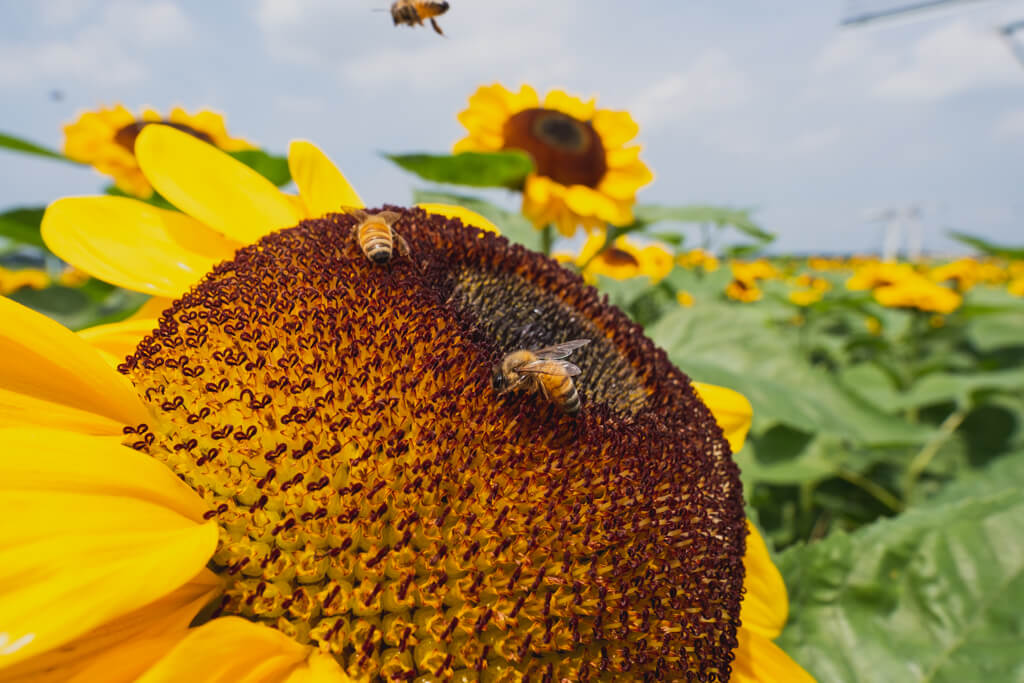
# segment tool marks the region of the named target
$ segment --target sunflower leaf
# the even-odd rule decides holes
[[[766,244],[775,240],[775,235],[758,226],[750,216],[750,210],[702,205],[696,205],[673,207],[653,205],[639,205],[633,208],[636,222],[647,225],[665,221],[694,224],[712,225],[719,229],[731,227]]]
[[[259,149],[249,149],[232,152],[229,154],[257,172],[279,187],[285,185],[291,181],[291,175],[286,157],[273,155]]]
[[[8,149],[17,152],[54,159],[76,164],[79,163],[55,151],[23,139],[7,134],[0,132],[0,148]]]
[[[1021,681],[1020,635],[1024,627],[1024,539],[1018,531],[1024,523],[1024,499],[1018,494],[1024,483],[1024,452],[1003,456],[982,473],[955,483],[937,497],[894,518],[880,521],[851,534],[839,531],[816,543],[793,547],[781,554],[779,565],[790,591],[790,619],[778,643],[820,681],[888,681],[935,682],[977,680]]]
[[[494,223],[499,228],[501,235],[505,237],[511,242],[517,243],[529,249],[536,251],[540,250],[541,244],[541,236],[540,231],[534,228],[532,224],[519,213],[507,211],[485,200],[465,195],[431,191],[415,190],[413,194],[413,203],[438,203],[459,205],[478,213]]]
[[[46,248],[40,234],[40,225],[46,207],[28,207],[10,210],[0,214],[0,236],[18,244]]]
[[[1024,248],[1003,246],[966,233],[954,231],[949,231],[948,236],[961,243],[972,247],[987,255],[1011,259],[1024,259]]]
[[[490,153],[468,152],[452,155],[409,154],[383,155],[401,167],[427,180],[444,183],[477,187],[500,187],[519,190],[523,186],[526,176],[535,169],[529,155],[516,151]]]

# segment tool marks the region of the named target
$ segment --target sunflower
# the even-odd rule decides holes
[[[577,257],[564,253],[556,254],[555,259],[561,262],[573,262],[582,270],[585,281],[592,284],[596,282],[598,274],[619,280],[640,276],[647,276],[653,285],[658,283],[668,275],[674,266],[672,253],[661,244],[650,244],[642,247],[632,242],[625,236],[618,237],[612,246],[605,248],[606,234],[603,230],[589,236]]]
[[[526,84],[515,94],[499,84],[480,87],[469,99],[469,107],[457,116],[469,134],[454,145],[454,152],[475,151],[522,150],[532,158],[536,170],[527,177],[524,185],[522,211],[538,228],[554,223],[562,235],[571,236],[580,224],[589,231],[609,224],[623,226],[633,222],[632,210],[637,190],[652,181],[653,175],[639,158],[640,146],[625,146],[637,135],[638,127],[628,112],[596,109],[593,99],[587,102],[559,90],[548,92],[542,104],[535,90]]]
[[[134,144],[141,130],[154,122],[175,128],[227,151],[251,149],[252,145],[243,139],[231,137],[226,130],[223,115],[206,109],[191,115],[180,107],[174,107],[166,117],[154,109],[146,108],[137,116],[120,104],[113,107],[85,112],[74,122],[65,126],[64,154],[71,159],[91,166],[114,179],[116,187],[127,194],[142,198],[150,198],[153,190],[135,159]]]
[[[729,452],[740,447],[750,421],[750,404],[729,389],[692,385],[638,329],[574,275],[484,229],[436,213],[391,207],[412,253],[383,267],[369,263],[352,239],[353,216],[322,211],[359,202],[339,171],[309,143],[293,143],[289,156],[302,199],[291,200],[231,158],[170,128],[152,127],[139,135],[139,164],[156,189],[186,213],[177,214],[120,198],[75,198],[56,201],[43,220],[49,246],[95,277],[173,298],[155,320],[137,319],[76,334],[16,303],[0,300],[0,458],[0,513],[19,522],[0,528],[0,674],[5,680],[282,681],[413,680],[653,678],[752,681],[811,680],[773,641],[786,621],[786,590],[757,532],[744,520],[739,477]],[[555,335],[593,339],[579,354],[584,410],[576,420],[536,397],[495,397],[489,370],[508,348]]]

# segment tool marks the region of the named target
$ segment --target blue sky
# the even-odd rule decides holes
[[[0,0],[0,129],[56,147],[62,143],[61,127],[82,110],[102,104],[210,107],[226,112],[230,131],[279,152],[296,136],[316,141],[341,166],[369,204],[408,202],[412,187],[422,185],[378,156],[379,151],[447,151],[463,132],[454,118],[478,84],[531,82],[541,91],[554,86],[597,98],[599,106],[633,111],[656,181],[641,192],[640,202],[668,204],[713,203],[756,208],[755,218],[779,236],[778,249],[803,251],[878,250],[882,228],[866,218],[872,210],[915,203],[921,207],[927,248],[944,252],[956,248],[942,233],[953,228],[1009,243],[1024,244],[1024,71],[995,28],[1024,16],[1024,0],[987,0],[858,29],[840,29],[844,0],[764,0],[625,3],[621,0],[451,0],[452,8],[441,20],[447,39],[427,29],[392,28],[385,0],[47,0]],[[104,181],[89,170],[0,152],[0,207],[46,203],[59,195],[96,193]],[[48,96],[53,88],[65,93],[59,103]]]

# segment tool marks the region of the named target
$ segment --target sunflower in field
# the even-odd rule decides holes
[[[604,246],[607,238],[604,230],[590,235],[584,244],[578,256],[565,253],[556,254],[555,258],[561,262],[574,262],[577,267],[581,268],[585,281],[591,284],[596,283],[598,274],[619,280],[640,276],[647,276],[653,285],[658,283],[670,273],[674,265],[673,255],[665,246],[656,243],[643,246],[637,245],[624,236],[617,238],[612,246]]]
[[[477,226],[474,216],[389,207],[412,251],[382,267],[369,262],[353,239],[354,217],[331,210],[362,204],[338,170],[311,144],[294,142],[288,156],[301,197],[292,199],[231,158],[174,129],[154,126],[139,134],[137,153],[147,180],[183,214],[112,196],[62,199],[49,207],[42,230],[50,248],[77,267],[109,282],[166,297],[157,319],[139,318],[74,334],[35,312],[0,298],[0,426],[0,513],[19,522],[0,528],[0,678],[6,680],[277,681],[318,683],[375,680],[662,680],[807,681],[811,678],[772,642],[786,621],[786,589],[756,530],[745,519],[738,471],[731,459],[750,423],[750,403],[725,388],[692,385],[638,329],[574,274]],[[510,347],[568,338],[592,339],[578,354],[584,411],[574,419],[537,397],[494,395],[490,369]]]
[[[454,145],[454,152],[479,151],[522,150],[532,158],[536,170],[527,177],[523,191],[522,212],[539,228],[553,223],[562,235],[571,236],[580,224],[589,231],[610,224],[620,226],[632,223],[636,191],[653,180],[651,172],[639,158],[640,146],[626,144],[636,136],[639,128],[628,112],[597,109],[593,100],[585,101],[554,89],[541,102],[535,90],[526,84],[515,93],[498,84],[478,88],[469,100],[469,107],[457,117],[469,134]]]
[[[152,188],[139,167],[134,150],[135,142],[141,130],[148,125],[158,123],[175,128],[226,151],[236,151],[253,148],[247,141],[228,135],[222,114],[204,109],[192,115],[179,107],[174,107],[167,116],[147,107],[137,116],[121,105],[82,113],[76,121],[64,127],[65,138],[64,153],[68,158],[95,167],[98,171],[112,177],[117,188],[130,195],[146,199],[152,195]]]

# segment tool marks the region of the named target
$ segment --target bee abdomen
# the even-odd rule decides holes
[[[581,403],[578,392],[572,379],[568,376],[564,376],[553,389],[552,393],[561,407],[566,413],[571,415],[579,412]]]
[[[360,228],[359,237],[361,247],[365,255],[372,261],[379,264],[388,262],[392,258],[393,248],[393,239],[391,227],[384,225],[372,224]]]

